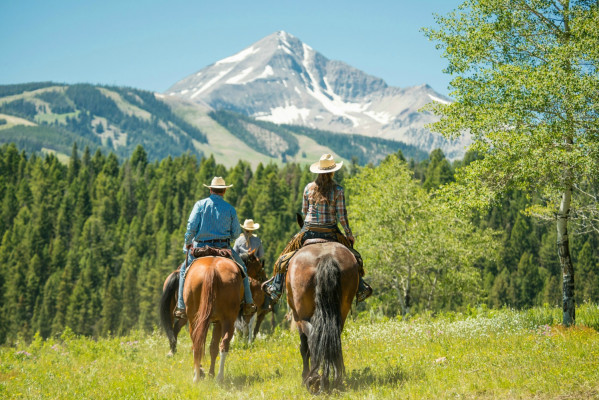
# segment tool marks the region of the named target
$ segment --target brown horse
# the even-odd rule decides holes
[[[205,375],[201,365],[209,325],[213,323],[212,340],[210,346],[211,363],[209,373],[212,377],[215,373],[215,361],[220,349],[220,364],[217,379],[222,382],[224,374],[224,366],[230,342],[234,334],[234,324],[240,310],[241,300],[243,295],[242,276],[235,262],[227,258],[210,256],[196,259],[190,266],[185,280],[183,294],[188,319],[194,357],[194,383]],[[163,292],[160,305],[161,322],[171,344],[171,351],[176,350],[176,335],[175,330],[178,323],[173,326],[172,310],[173,300],[176,296],[179,282],[179,273],[172,273],[167,280]]]
[[[301,342],[300,349],[303,361],[303,369],[302,376],[308,390],[313,393],[329,390],[329,373],[333,370],[333,387],[340,387],[343,381],[344,369],[341,341],[341,332],[357,291],[359,277],[357,260],[349,249],[337,242],[314,243],[302,248],[291,259],[286,277],[287,300],[298,328]]]
[[[262,307],[267,297],[261,287],[266,278],[266,274],[264,268],[264,260],[259,260],[255,254],[255,249],[247,253],[240,255],[246,266],[249,278],[252,295],[254,302],[257,307],[257,312],[250,317],[240,315],[236,324],[236,328],[242,333],[248,337],[248,342],[251,343],[258,333],[261,325],[265,317],[271,310]]]

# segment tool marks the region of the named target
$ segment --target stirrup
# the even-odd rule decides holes
[[[364,286],[365,286],[364,290],[360,291],[356,294],[356,300],[357,302],[361,302],[363,301],[372,295],[373,290],[371,286],[365,282],[363,281]]]
[[[278,291],[274,286],[274,284],[268,284],[270,285],[265,285],[263,288],[266,293],[271,299],[271,303],[272,305],[276,304],[282,295],[282,291]]]
[[[180,320],[184,319],[188,319],[187,318],[186,310],[183,308],[176,308],[174,312],[174,315],[175,319],[180,319]]]

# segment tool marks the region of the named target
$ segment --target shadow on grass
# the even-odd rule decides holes
[[[233,376],[225,377],[224,381],[223,386],[237,389],[253,385],[257,383],[261,383],[272,379],[282,377],[280,371],[276,370],[275,373],[267,376],[262,376],[258,374],[242,374]]]
[[[393,367],[380,372],[372,370],[369,366],[365,368],[351,371],[350,373],[346,375],[345,382],[346,389],[358,390],[367,387],[371,387],[375,385],[394,386],[399,383],[408,381],[410,377],[408,373],[399,367]]]

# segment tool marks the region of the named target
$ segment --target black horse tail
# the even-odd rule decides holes
[[[159,309],[161,325],[168,339],[172,350],[174,345],[176,346],[177,339],[174,331],[173,322],[172,305],[176,298],[179,286],[179,271],[175,271],[167,278],[160,301]]]
[[[335,383],[341,382],[344,372],[341,338],[342,325],[341,318],[341,284],[340,279],[341,275],[339,265],[332,255],[326,255],[319,260],[315,280],[315,311],[310,321],[312,326],[308,339],[309,348],[312,366],[309,376],[316,375],[322,367],[322,376],[321,383],[324,390],[328,389],[329,381],[329,375],[332,368],[334,375]]]

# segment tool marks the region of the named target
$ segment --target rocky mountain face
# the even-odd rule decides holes
[[[328,131],[358,134],[399,141],[416,146],[427,152],[440,147],[449,159],[462,158],[469,141],[467,136],[451,142],[425,128],[426,124],[436,121],[436,117],[429,113],[418,111],[426,104],[432,101],[447,102],[451,100],[436,92],[428,85],[400,88],[388,86],[382,79],[367,74],[342,62],[328,59],[297,38],[281,30],[266,37],[234,55],[216,62],[174,84],[165,94],[208,105],[214,109],[229,110],[261,120],[281,124],[301,125]]]

